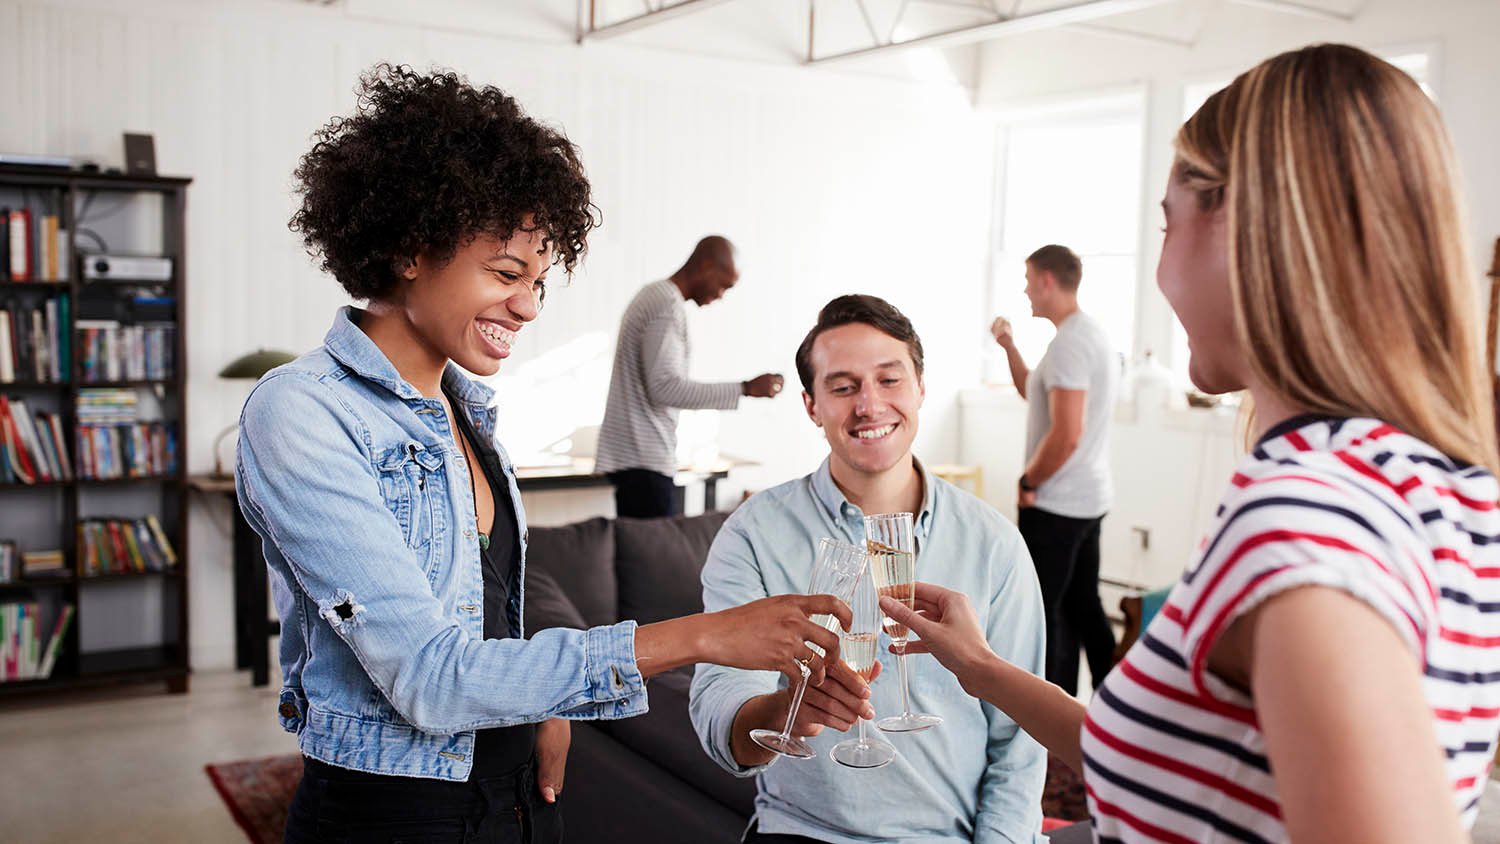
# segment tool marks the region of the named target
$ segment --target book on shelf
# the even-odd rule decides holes
[[[50,678],[76,610],[73,604],[64,604],[59,610],[48,635],[42,625],[43,607],[38,602],[11,602],[0,605],[0,682]]]
[[[9,583],[15,581],[20,576],[20,560],[17,542],[10,540],[0,540],[0,583]]]
[[[175,552],[155,516],[151,515],[141,519],[83,519],[78,522],[77,533],[81,576],[87,577],[100,575],[166,571],[175,568],[178,560]]]
[[[116,320],[80,319],[74,324],[78,334],[78,352],[82,366],[82,381],[88,383],[155,380],[170,380],[174,369],[174,349],[176,326],[169,322],[153,322],[133,324],[123,324]]]
[[[100,425],[127,424],[139,421],[138,411],[139,395],[135,388],[85,388],[79,390],[76,407],[76,419],[79,424]]]
[[[0,483],[34,484],[40,482],[67,481],[73,478],[72,461],[67,449],[62,420],[58,414],[31,410],[24,399],[0,395]]]
[[[3,263],[0,267],[0,277],[11,282],[67,282],[71,277],[71,262],[72,236],[63,223],[60,197],[53,201],[39,200],[28,207],[18,208],[0,207],[0,220],[4,225]]]
[[[30,551],[21,553],[21,572],[24,578],[54,577],[67,574],[68,570],[65,558],[61,550],[49,550],[45,551]]]
[[[69,297],[53,296],[42,302],[22,302],[8,296],[0,305],[0,383],[27,381],[58,383],[65,381],[70,374],[72,345],[67,326],[69,321]]]

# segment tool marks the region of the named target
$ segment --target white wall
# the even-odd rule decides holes
[[[1495,0],[1334,0],[1320,4],[1356,15],[1347,23],[1220,0],[1186,0],[1149,11],[1108,20],[1109,26],[1156,32],[1195,42],[1191,47],[1123,38],[1067,28],[992,42],[983,51],[977,99],[982,108],[997,108],[1093,94],[1139,83],[1148,90],[1147,149],[1141,249],[1142,290],[1138,300],[1137,348],[1171,349],[1171,312],[1153,284],[1161,239],[1159,201],[1171,164],[1171,140],[1185,116],[1181,113],[1184,85],[1230,79],[1262,60],[1283,51],[1319,42],[1344,42],[1382,53],[1412,47],[1435,50],[1433,85],[1465,172],[1476,269],[1487,267],[1494,241],[1500,234],[1500,173],[1495,153],[1500,144],[1500,52],[1495,43],[1500,30],[1500,3]]]
[[[313,131],[330,116],[351,111],[356,75],[379,59],[447,65],[516,94],[533,115],[563,127],[582,150],[604,218],[586,266],[569,290],[556,290],[541,321],[524,333],[515,364],[587,332],[613,331],[621,309],[639,285],[675,270],[699,235],[720,231],[742,247],[743,281],[727,299],[693,317],[697,376],[738,380],[768,368],[792,374],[792,353],[822,303],[840,292],[859,291],[885,295],[912,317],[928,344],[929,396],[919,451],[934,461],[952,460],[957,390],[978,377],[971,345],[947,327],[980,307],[990,186],[991,138],[975,123],[965,89],[643,50],[612,42],[579,48],[570,43],[572,21],[551,3],[513,1],[514,29],[487,17],[474,35],[453,21],[414,22],[388,1],[354,0],[346,11],[278,0],[148,1],[129,5],[83,0],[0,3],[0,150],[74,154],[117,164],[122,130],[154,133],[160,172],[194,176],[189,196],[189,468],[207,472],[213,435],[236,418],[247,387],[214,377],[226,362],[259,346],[301,351],[318,345],[342,296],[335,283],[317,273],[284,224],[294,207],[289,176]],[[198,500],[190,520],[192,661],[197,669],[230,665],[232,641],[227,508]],[[723,451],[764,463],[744,477],[757,487],[807,472],[826,450],[792,390],[776,400],[751,402],[721,421]]]
[[[1110,431],[1110,465],[1115,484],[1115,498],[1101,529],[1101,588],[1107,612],[1116,615],[1119,596],[1168,586],[1176,580],[1208,528],[1225,485],[1243,451],[1237,412],[1228,408],[1212,410],[1148,407],[1122,401],[1116,408]],[[985,500],[1013,520],[1017,511],[1016,480],[1024,469],[1023,451],[1026,423],[1026,405],[1009,386],[967,389],[960,396],[960,460],[983,469]]]

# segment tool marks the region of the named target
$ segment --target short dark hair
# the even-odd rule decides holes
[[[1061,245],[1051,244],[1039,248],[1027,258],[1027,262],[1036,270],[1050,272],[1065,291],[1077,292],[1082,276],[1082,260],[1070,249]]]
[[[818,336],[829,330],[849,324],[863,324],[868,325],[893,338],[906,344],[917,376],[923,374],[924,358],[922,343],[909,319],[890,303],[878,297],[861,294],[850,294],[837,297],[825,305],[820,311],[815,325],[806,336],[797,350],[795,360],[797,371],[804,390],[811,395],[814,376],[811,360],[812,348]]]
[[[293,174],[303,202],[289,222],[310,253],[356,299],[382,299],[394,289],[409,261],[420,253],[442,263],[478,234],[509,238],[529,215],[569,274],[586,251],[586,234],[599,223],[577,148],[562,134],[528,117],[513,98],[493,86],[476,87],[452,71],[416,72],[407,66],[381,63],[365,74],[357,87],[358,105],[352,116],[335,117],[314,134],[314,143]]]

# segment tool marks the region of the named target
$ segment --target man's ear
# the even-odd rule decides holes
[[[805,411],[810,419],[816,426],[821,428],[822,425],[816,414],[814,397],[808,392],[803,390],[802,395]]]

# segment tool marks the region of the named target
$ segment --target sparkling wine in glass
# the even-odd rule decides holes
[[[915,543],[913,517],[909,512],[865,516],[866,537],[871,569],[880,595],[900,600],[909,607],[914,607],[915,557]],[[902,715],[887,717],[875,723],[878,728],[888,732],[913,732],[927,729],[942,723],[941,716],[911,712],[908,674],[905,647],[910,634],[907,627],[886,617],[884,627],[892,641],[896,654],[903,705]]]
[[[847,603],[851,600],[862,573],[867,568],[867,556],[863,548],[825,538],[820,540],[807,595],[830,594]],[[816,752],[803,738],[791,735],[791,729],[805,693],[810,671],[804,662],[801,666],[801,678],[792,696],[784,728],[780,731],[761,729],[751,731],[750,736],[758,745],[779,755],[805,759],[816,756]],[[820,614],[812,617],[812,621],[831,631],[839,630],[839,622],[834,615]],[[822,650],[811,643],[807,643],[813,651],[822,655]]]
[[[840,657],[844,663],[868,682],[878,661],[879,651],[878,639],[883,617],[878,604],[878,591],[874,583],[873,572],[867,572],[860,580],[850,604],[853,618],[852,627],[841,636]],[[895,749],[889,743],[867,735],[865,721],[857,718],[858,737],[842,741],[831,750],[832,758],[840,764],[853,768],[878,768],[890,763],[895,758]]]

